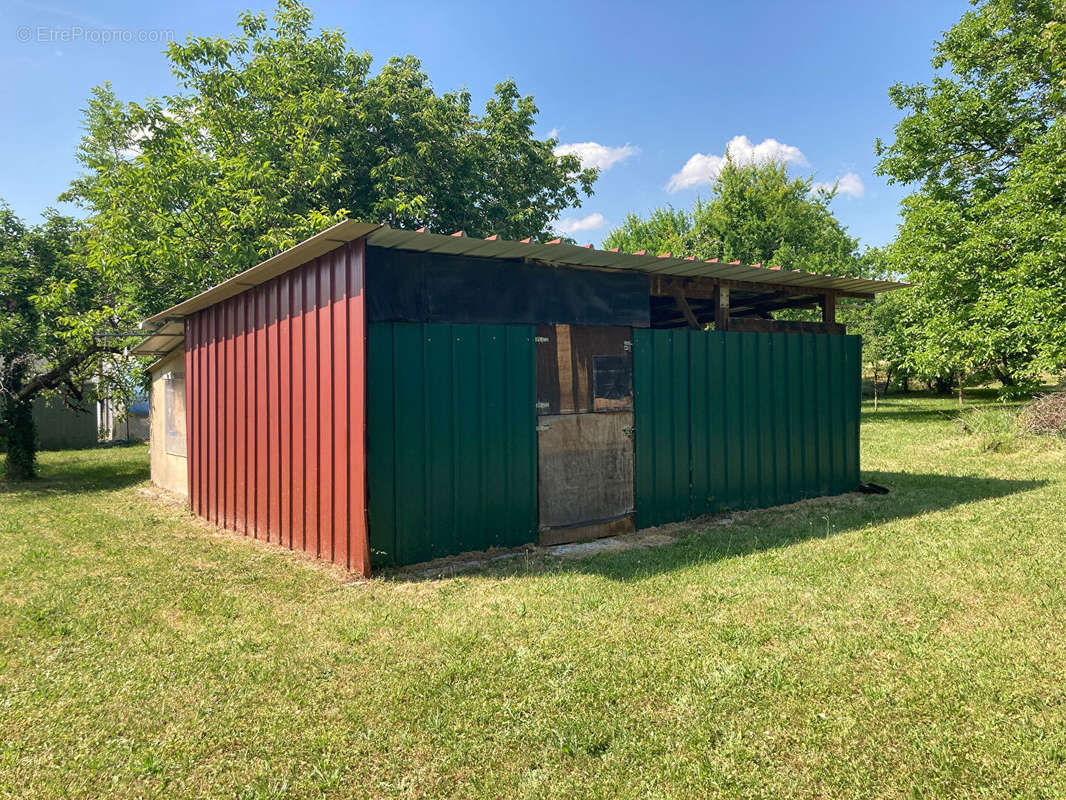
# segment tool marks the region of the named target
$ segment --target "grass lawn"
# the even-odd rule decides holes
[[[443,580],[377,579],[364,584],[301,557],[216,531],[146,493],[148,469],[144,447],[43,454],[38,484],[0,487],[0,794],[9,797],[733,797],[1066,797],[1066,445],[1044,441],[987,452],[953,420],[954,400],[913,397],[863,410],[863,478],[892,487],[888,496],[853,495],[738,516],[666,548],[600,555],[587,561],[511,561],[475,574]]]

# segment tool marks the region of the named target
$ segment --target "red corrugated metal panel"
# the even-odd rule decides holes
[[[316,264],[317,291],[316,322],[319,337],[317,350],[319,379],[317,384],[319,429],[318,444],[318,476],[319,486],[333,486],[331,450],[333,439],[331,407],[332,397],[332,363],[331,358],[332,344],[330,280],[330,263],[320,259]],[[317,496],[318,502],[318,536],[317,553],[321,558],[332,559],[332,507],[333,499],[330,493],[320,491]]]
[[[292,539],[294,549],[305,549],[305,464],[306,445],[305,402],[305,386],[306,378],[304,340],[305,316],[304,280],[292,279],[292,295],[293,299],[291,328],[292,340],[291,344],[293,361],[292,412]]]
[[[236,530],[236,419],[236,371],[235,367],[236,353],[236,307],[231,305],[225,309],[226,331],[225,346],[223,366],[225,393],[225,423],[223,427],[225,435],[225,474],[230,477],[225,484],[225,527]]]
[[[278,329],[279,351],[279,414],[281,419],[289,421],[278,445],[280,454],[279,461],[280,542],[284,547],[292,548],[291,507],[291,468],[292,458],[291,451],[292,429],[291,396],[292,391],[291,356],[291,275],[287,273],[279,278],[279,318]]]
[[[241,333],[245,328],[247,318],[245,304],[234,304],[234,344],[235,348],[234,371],[235,410],[234,425],[234,530],[247,534],[246,498],[247,476],[247,417],[250,406],[248,402],[247,363],[247,340]]]
[[[273,280],[197,313],[186,321],[186,373],[191,507],[195,513],[217,524],[265,540],[318,555],[365,575],[370,571],[365,518],[365,388],[364,243],[360,239]]]
[[[254,537],[268,540],[268,527],[267,504],[269,489],[268,459],[269,455],[268,407],[269,401],[267,366],[266,301],[269,283],[250,293],[249,302],[253,304],[255,313],[252,334],[254,338],[255,364],[255,393],[254,398],[256,414],[255,422],[254,473]]]

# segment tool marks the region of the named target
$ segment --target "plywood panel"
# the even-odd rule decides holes
[[[633,511],[633,450],[629,432],[633,423],[633,412],[616,412],[541,416],[539,439],[539,512],[541,529],[614,519]]]

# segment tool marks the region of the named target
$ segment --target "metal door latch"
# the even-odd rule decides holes
[[[623,426],[622,431],[623,435],[630,439],[634,439],[635,430],[635,426]]]
[[[539,336],[534,336],[534,343],[537,344],[550,343],[550,337]]]
[[[633,348],[632,341],[623,341],[623,348],[625,352],[631,352]]]
[[[550,430],[551,426],[550,424],[541,424],[536,426],[536,431],[539,432]]]

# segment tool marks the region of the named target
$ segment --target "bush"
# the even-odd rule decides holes
[[[1036,399],[1025,407],[1021,412],[1018,419],[1021,428],[1027,432],[1036,434],[1066,436],[1066,392],[1056,392]]]

